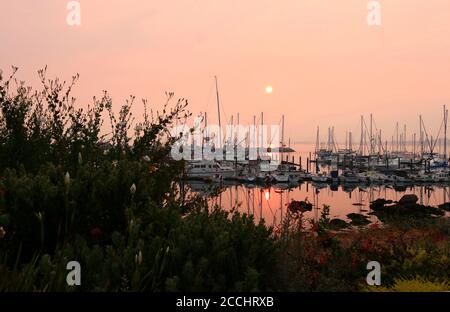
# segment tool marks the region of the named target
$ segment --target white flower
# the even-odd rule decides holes
[[[139,253],[135,255],[135,262],[136,264],[141,265],[143,257],[142,258],[142,253],[140,250]]]
[[[136,190],[136,184],[135,186],[134,182],[130,188],[130,190],[131,194],[135,194]]]
[[[144,161],[149,162],[150,162],[150,157],[147,155],[146,154],[143,158]]]
[[[64,179],[64,183],[67,187],[70,183],[70,176],[69,172],[66,172]]]
[[[43,216],[42,212],[39,212],[35,213],[35,215],[39,221],[42,221],[43,217]]]
[[[0,227],[0,239],[4,238],[6,234],[6,232],[3,227]]]

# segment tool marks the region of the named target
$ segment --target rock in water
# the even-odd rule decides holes
[[[407,194],[409,195],[404,195],[398,202],[399,205],[413,205],[417,203],[418,199],[418,197],[414,194]]]
[[[376,199],[376,200],[371,202],[370,207],[370,208],[375,210],[379,208],[383,208],[386,203],[387,203],[385,199],[378,198],[380,199]]]
[[[312,204],[307,201],[297,201],[293,200],[288,206],[288,209],[293,213],[303,212],[312,210]]]
[[[337,218],[330,220],[329,225],[330,228],[334,230],[339,230],[345,228],[346,228],[350,225],[345,221]]]
[[[446,211],[450,211],[450,202],[449,202],[439,205],[439,208],[444,210]]]
[[[358,226],[362,225],[366,225],[370,223],[369,219],[368,221],[367,218],[367,217],[361,214],[351,213],[346,216],[353,221],[350,222],[352,223],[350,224]]]

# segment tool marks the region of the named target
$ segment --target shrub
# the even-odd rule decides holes
[[[420,277],[412,279],[396,279],[392,287],[384,287],[368,288],[367,290],[371,291],[386,292],[441,292],[450,291],[450,287],[448,282],[433,282],[425,280]]]
[[[173,143],[177,138],[169,134],[168,127],[189,117],[186,100],[180,99],[172,106],[173,94],[169,93],[162,112],[148,112],[145,99],[143,119],[132,132],[134,96],[130,98],[120,109],[118,116],[113,113],[112,101],[106,92],[86,110],[76,109],[70,93],[79,76],[74,77],[70,85],[45,78],[45,69],[38,72],[44,90],[35,92],[14,78],[17,69],[13,68],[13,74],[4,81],[0,75],[0,223],[2,232],[0,240],[0,273],[4,278],[0,282],[0,290],[17,291],[70,291],[75,289],[108,291],[243,290],[266,290],[273,286],[270,281],[276,257],[276,249],[270,229],[261,224],[257,225],[251,216],[227,213],[218,208],[210,212],[204,200],[180,192],[177,182],[184,167],[184,163],[170,160],[168,156]],[[82,268],[82,285],[78,288],[69,287],[65,282],[67,262],[80,261]],[[100,136],[103,121],[102,112],[107,113],[111,128],[110,136]],[[16,92],[11,91],[12,84],[16,84]]]

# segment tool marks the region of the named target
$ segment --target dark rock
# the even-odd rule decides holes
[[[445,214],[445,213],[442,209],[434,207],[427,206],[423,206],[423,209],[425,213],[428,213],[432,215],[439,216],[444,216]]]
[[[379,198],[381,199],[376,199],[376,200],[371,202],[370,207],[370,208],[375,210],[379,208],[383,208],[387,203],[388,202],[384,199]]]
[[[350,225],[345,221],[337,218],[330,220],[329,225],[330,229],[335,230],[339,230],[345,228],[346,228]]]
[[[438,206],[439,208],[444,210],[446,211],[450,211],[450,202],[449,202],[442,204]]]
[[[407,194],[409,195],[404,195],[398,202],[399,205],[413,205],[417,203],[418,199],[418,197],[414,194]]]
[[[373,211],[371,214],[375,215],[381,222],[390,222],[409,218],[418,219],[425,219],[444,216],[445,215],[444,208],[450,208],[450,203],[441,205],[440,204],[439,208],[417,204],[418,199],[416,195],[405,195],[396,203],[392,205],[387,205],[389,202],[383,199],[379,199],[371,203],[371,207]]]
[[[361,214],[351,213],[346,216],[350,219],[351,219],[351,224],[356,226],[365,225],[369,224],[371,222],[366,218],[368,217]]]
[[[292,213],[296,213],[300,212],[311,211],[313,206],[312,204],[306,201],[296,201],[294,200],[289,203],[288,208]]]

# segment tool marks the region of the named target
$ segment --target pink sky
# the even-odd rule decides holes
[[[337,137],[342,141],[346,130],[354,131],[354,140],[359,141],[359,115],[373,113],[378,126],[390,137],[394,133],[395,122],[407,123],[409,129],[418,127],[418,116],[421,112],[431,130],[437,132],[441,118],[442,104],[450,105],[450,0],[380,0],[382,11],[382,26],[370,27],[366,24],[367,0],[332,1],[328,0],[127,0],[81,0],[82,26],[73,28],[66,24],[66,0],[31,1],[27,0],[2,0],[0,4],[0,68],[7,72],[12,64],[20,67],[19,78],[36,85],[38,69],[48,64],[50,75],[68,79],[75,73],[82,75],[75,91],[79,105],[87,105],[93,95],[100,95],[103,89],[110,90],[117,108],[130,93],[149,100],[153,107],[161,107],[165,91],[174,91],[177,96],[188,98],[193,112],[208,111],[210,116],[216,116],[213,77],[218,75],[224,110],[228,118],[239,111],[242,122],[250,122],[253,115],[264,111],[268,122],[279,122],[282,113],[286,115],[287,136],[294,141],[315,140],[315,128],[320,125],[324,134],[328,125],[334,125]],[[268,95],[263,91],[266,85],[273,85],[274,94]]]

